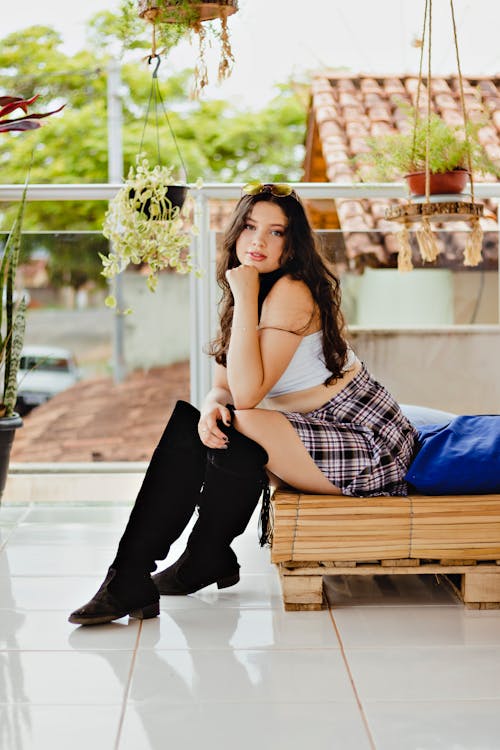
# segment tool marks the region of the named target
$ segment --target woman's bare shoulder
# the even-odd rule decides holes
[[[292,302],[296,304],[308,304],[311,306],[314,304],[313,297],[309,288],[305,282],[301,280],[293,279],[290,275],[285,275],[275,283],[270,292],[267,299],[271,302],[277,301],[281,302],[284,300]]]
[[[264,302],[261,318],[261,327],[271,326],[289,327],[293,330],[307,326],[315,316],[316,306],[311,291],[303,281],[294,279],[289,276],[284,276],[275,283]]]

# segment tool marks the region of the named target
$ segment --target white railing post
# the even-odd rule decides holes
[[[191,274],[190,279],[190,398],[193,405],[199,407],[210,386],[211,378],[211,364],[207,355],[202,352],[203,345],[208,343],[211,337],[210,293],[211,281],[213,270],[210,260],[210,219],[208,199],[201,190],[195,197],[195,221],[200,233],[194,237],[191,250],[193,255],[194,263],[201,275]]]

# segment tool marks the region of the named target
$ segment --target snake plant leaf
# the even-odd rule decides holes
[[[17,383],[17,377],[24,340],[26,320],[26,299],[23,297],[18,306],[14,318],[11,340],[10,367],[9,375],[5,382],[5,388],[3,402],[6,410],[4,415],[9,418],[14,413],[17,397],[18,384]]]
[[[5,282],[9,261],[11,249],[14,239],[14,233],[17,229],[19,213],[8,236],[4,249],[2,259],[0,265],[0,291],[3,291],[5,287]],[[3,321],[4,302],[3,293],[0,296],[0,329]]]
[[[21,246],[22,232],[22,227],[26,200],[27,184],[26,182],[24,189],[18,212],[13,230],[9,236],[4,257],[7,256],[7,263],[3,278],[1,279],[2,283],[1,289],[5,288],[6,292],[5,305],[6,327],[6,336],[4,383],[5,384],[9,381],[11,368],[12,352],[14,341],[13,335],[9,337],[9,332],[13,331],[14,313],[14,294],[15,280],[18,264]],[[3,309],[0,307],[0,324],[1,326],[3,315]],[[1,304],[3,308],[3,299]]]

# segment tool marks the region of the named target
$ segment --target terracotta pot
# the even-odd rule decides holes
[[[186,198],[188,189],[187,186],[177,185],[169,185],[166,193],[166,197],[171,203],[172,208],[179,207],[177,208],[182,208]],[[147,218],[151,218],[150,213],[151,199],[148,199],[141,204],[141,209]],[[131,189],[129,192],[129,199],[135,199],[135,190]],[[141,196],[139,194],[139,201]]]
[[[171,0],[138,0],[138,15],[143,18],[149,21],[153,21],[158,17],[161,23],[178,23],[183,21],[183,6]],[[207,21],[219,18],[224,14],[228,17],[238,11],[238,7],[237,0],[205,0],[203,3],[196,0],[188,0],[187,7],[188,14],[192,13],[202,21]]]
[[[447,173],[430,173],[430,194],[457,194],[463,191],[469,178],[469,171],[462,169],[457,169]],[[417,172],[404,175],[412,195],[426,195],[425,182],[425,172]]]

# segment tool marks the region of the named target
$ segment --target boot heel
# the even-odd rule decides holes
[[[160,614],[160,610],[159,603],[155,601],[153,604],[140,608],[134,610],[129,613],[129,616],[138,619],[147,619],[155,617]]]
[[[232,586],[238,583],[240,579],[239,571],[233,575],[222,578],[217,581],[217,588],[220,589]]]

